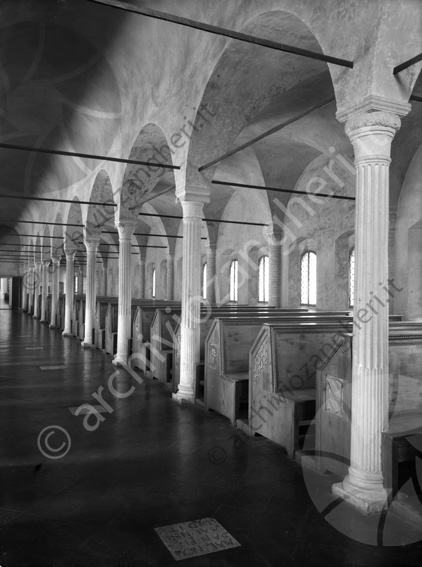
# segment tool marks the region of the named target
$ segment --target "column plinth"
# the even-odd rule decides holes
[[[180,403],[195,403],[195,393],[196,365],[199,361],[200,356],[199,345],[201,290],[201,230],[203,214],[203,203],[194,201],[182,201],[183,211],[183,264],[182,297],[181,335],[180,358],[180,380],[177,393],[173,394],[173,398]]]
[[[137,224],[137,219],[121,219],[115,221],[115,225],[119,233],[119,282],[118,305],[117,347],[117,352],[112,362],[115,366],[126,364],[128,359],[128,341],[131,335],[131,254],[132,250],[131,245],[131,240]]]
[[[80,345],[84,348],[94,348],[92,334],[95,324],[96,283],[96,255],[100,240],[100,234],[94,234],[88,235],[85,233],[84,238],[84,242],[86,249],[87,258],[86,273],[86,290],[85,313],[85,322],[84,339]]]
[[[356,184],[355,257],[355,291],[352,370],[351,444],[350,465],[347,476],[342,483],[333,485],[333,493],[341,497],[366,514],[378,512],[387,505],[387,493],[384,487],[381,466],[381,450],[382,432],[388,424],[388,344],[389,314],[388,301],[380,305],[374,298],[382,294],[382,287],[388,284],[389,179],[391,142],[401,123],[397,115],[386,112],[371,112],[352,117],[346,124],[346,132],[349,136],[355,150]]]

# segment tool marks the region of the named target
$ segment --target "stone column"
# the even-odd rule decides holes
[[[84,275],[83,268],[82,266],[79,266],[78,273],[78,285],[77,294],[79,295],[83,295],[83,279]]]
[[[86,271],[86,290],[85,313],[85,326],[84,339],[80,346],[85,347],[94,347],[92,339],[92,332],[95,326],[96,281],[96,255],[100,240],[100,234],[92,234],[90,235],[84,234],[84,242],[86,249],[87,260]]]
[[[40,290],[41,274],[42,262],[35,262],[34,275],[34,287],[33,285],[34,293],[34,313],[33,318],[37,319],[40,318],[39,307],[39,303],[38,298]]]
[[[201,257],[201,230],[203,214],[203,202],[183,200],[182,204],[183,208],[183,262],[181,336],[180,357],[180,380],[177,394],[173,394],[173,398],[180,403],[185,402],[194,403],[195,396],[196,365],[199,361],[200,357],[199,345],[201,290],[202,266]]]
[[[26,281],[27,281],[28,301],[28,308],[27,313],[31,316],[33,308],[34,290],[35,270],[35,266],[32,262],[28,266],[28,273]]]
[[[361,113],[350,118],[346,125],[346,131],[354,147],[356,172],[355,263],[355,291],[352,369],[351,450],[349,471],[343,482],[333,486],[333,493],[340,496],[366,514],[379,511],[386,505],[387,494],[384,488],[381,466],[381,434],[388,422],[388,337],[389,315],[388,303],[379,304],[374,298],[387,296],[381,289],[387,284],[388,276],[389,185],[389,171],[391,143],[396,132],[400,126],[400,120],[396,114],[377,111],[369,113]]]
[[[206,245],[207,255],[207,288],[206,292],[207,302],[211,304],[216,304],[216,286],[217,282],[216,275],[216,243],[210,243]]]
[[[267,234],[268,235],[269,251],[269,290],[268,305],[271,307],[281,307],[281,254],[282,232],[274,227],[270,227]]]
[[[113,365],[126,364],[128,357],[128,341],[131,335],[131,257],[132,251],[131,240],[137,224],[137,219],[123,219],[114,221],[119,233],[119,271],[118,294],[118,318],[117,341],[117,352],[113,360]]]
[[[72,337],[71,320],[73,310],[74,292],[74,277],[75,273],[74,268],[74,260],[77,250],[65,244],[64,250],[66,255],[66,268],[65,291],[65,316],[64,329],[62,335]]]
[[[168,250],[167,257],[167,284],[166,298],[169,302],[174,299],[174,254]]]
[[[27,279],[28,268],[29,267],[25,266],[24,271],[24,273],[21,279],[22,284],[21,287],[22,298],[21,299],[22,310],[23,312],[27,312],[28,308],[27,297],[27,287],[26,283]]]
[[[56,317],[58,313],[59,286],[59,276],[60,256],[51,256],[52,263],[52,267],[51,304],[51,318],[49,328],[56,328]]]
[[[47,323],[46,316],[47,307],[48,287],[48,272],[49,260],[43,261],[41,269],[41,278],[42,292],[41,307],[40,322]]]
[[[140,260],[139,258],[140,266],[139,275],[140,279],[139,286],[139,295],[140,299],[145,299],[145,253],[141,248],[140,255]]]

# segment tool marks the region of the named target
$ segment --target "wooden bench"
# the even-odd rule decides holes
[[[382,451],[383,472],[385,487],[393,498],[398,491],[398,463],[412,458],[414,452],[408,441],[409,433],[415,429],[417,424],[422,425],[422,322],[390,322],[389,349],[389,426],[383,434]],[[317,372],[317,404],[318,410],[315,422],[315,439],[316,465],[322,471],[327,470],[344,477],[347,473],[350,456],[351,406],[352,400],[352,334],[345,336],[331,356]],[[411,439],[419,444],[420,439]]]
[[[316,369],[335,349],[342,339],[342,334],[351,330],[352,322],[350,318],[334,321],[321,317],[316,323],[302,322],[292,323],[267,323],[261,329],[250,351],[249,374],[249,402],[248,425],[252,433],[258,433],[284,447],[292,458],[299,447],[299,433],[300,427],[309,423],[315,417],[316,381]]]
[[[150,376],[150,365],[151,351],[150,347],[151,333],[151,325],[157,309],[169,309],[169,312],[177,318],[180,313],[180,302],[172,301],[159,301],[150,301],[138,306],[133,322],[132,339],[132,355],[133,365],[138,368],[146,375]]]
[[[205,354],[205,407],[216,410],[230,419],[233,424],[239,416],[239,408],[236,401],[243,395],[247,403],[249,389],[247,383],[242,386],[242,382],[247,382],[249,378],[249,353],[263,323],[286,324],[294,325],[299,321],[320,321],[325,320],[339,325],[351,320],[349,315],[327,315],[322,312],[315,315],[283,313],[248,317],[216,318],[213,323],[206,339]],[[244,375],[240,381],[236,375],[240,373]],[[237,392],[243,387],[243,393]],[[226,397],[230,392],[230,398]]]
[[[300,308],[296,309],[267,307],[263,306],[241,306],[237,309],[235,305],[224,305],[222,306],[208,306],[202,309],[200,327],[200,360],[196,367],[196,384],[197,398],[201,397],[198,393],[200,383],[204,382],[205,372],[205,341],[215,317],[238,317],[271,316],[280,313],[284,315],[305,315],[309,313],[309,309]],[[177,325],[175,330],[174,337],[173,367],[172,374],[172,384],[168,386],[176,393],[180,378],[180,325]]]
[[[176,326],[180,323],[180,311],[177,312],[174,310],[167,312],[161,309],[157,309],[153,318],[150,329],[150,365],[149,372],[151,377],[157,379],[166,385],[172,382],[172,366],[173,348],[175,337],[174,335]]]

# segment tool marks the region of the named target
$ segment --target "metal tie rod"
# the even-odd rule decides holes
[[[7,149],[11,149],[29,152],[41,153],[64,156],[71,157],[77,157],[97,160],[139,165],[155,167],[160,167],[170,169],[175,169],[179,170],[180,166],[165,164],[158,162],[149,162],[113,157],[96,155],[94,154],[87,154],[83,153],[49,149],[18,145],[14,144],[0,143],[0,147]]]
[[[190,19],[171,14],[142,7],[138,7],[120,0],[86,0],[94,3],[119,9],[147,17],[165,21],[192,28],[213,34],[223,36],[280,51],[315,59],[349,68],[353,68],[353,62],[346,60],[303,49],[297,47],[260,38],[243,33],[200,22]]]

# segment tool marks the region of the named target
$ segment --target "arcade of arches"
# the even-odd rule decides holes
[[[290,454],[284,466],[307,468],[325,481],[327,497],[341,503],[363,524],[396,505],[395,518],[410,529],[422,529],[421,489],[406,497],[401,489],[404,466],[416,484],[422,419],[422,78],[419,58],[399,71],[396,67],[422,53],[422,4],[417,0],[263,0],[193,1],[4,0],[0,5],[0,61],[2,92],[1,141],[0,273],[3,297],[12,309],[1,311],[4,349],[8,316],[32,322],[34,331],[56,337],[53,348],[71,348],[74,357],[107,356],[119,374],[130,368],[147,383],[151,378],[151,347],[135,329],[135,318],[150,309],[151,342],[158,332],[151,322],[157,308],[173,330],[159,358],[166,371],[164,397],[181,416],[208,409],[200,419],[217,419],[253,442],[262,434],[267,444]],[[309,365],[319,336],[337,338],[336,346],[319,366],[313,361],[313,386],[303,390],[283,394],[283,376]],[[339,452],[348,466],[333,469],[331,482],[318,465],[318,451]],[[290,417],[255,400],[268,377],[270,395],[293,409]],[[197,27],[138,13],[150,9],[202,23]],[[251,419],[264,408],[268,423],[259,431],[252,428]],[[278,430],[298,427],[291,450]],[[211,387],[215,361],[221,356],[223,369]],[[176,514],[152,527],[178,523]],[[204,23],[219,27],[215,34],[201,28]],[[280,563],[263,552],[266,566]],[[250,564],[216,560],[212,565]],[[19,373],[18,349],[11,362]],[[81,398],[87,403],[90,381]],[[325,427],[332,439],[324,446]],[[134,353],[145,365],[132,363]],[[312,406],[310,417],[299,414]],[[396,554],[392,566],[405,558]]]

